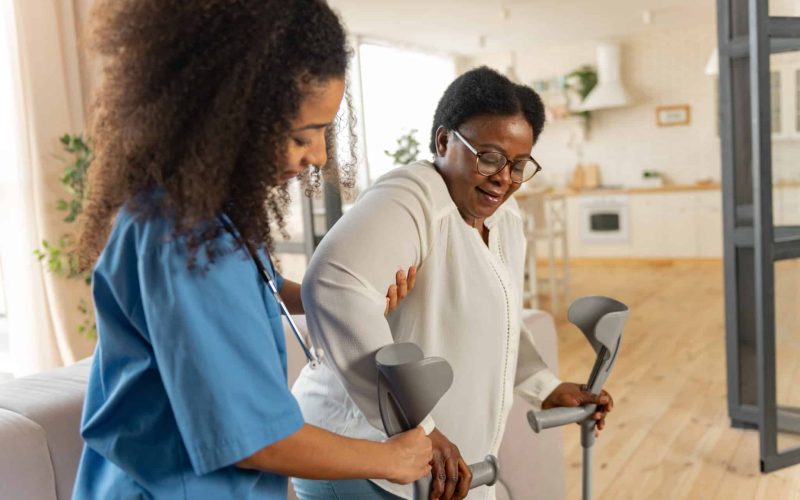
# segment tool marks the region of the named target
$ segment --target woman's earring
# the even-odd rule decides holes
[[[321,186],[322,182],[321,175],[321,168],[316,165],[312,165],[308,174],[308,178],[307,185],[305,192],[306,196],[311,197],[318,195],[321,191]]]

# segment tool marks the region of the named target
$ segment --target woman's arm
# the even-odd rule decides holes
[[[329,366],[340,375],[348,394],[373,426],[382,430],[382,424],[375,395],[377,374],[373,359],[376,350],[395,341],[383,313],[386,308],[385,290],[394,282],[396,271],[421,262],[426,256],[432,236],[432,203],[426,199],[425,186],[414,185],[412,180],[404,178],[389,178],[372,187],[326,235],[311,261],[302,286],[302,293],[309,330],[315,345],[323,348]]]
[[[263,470],[287,476],[311,479],[347,479],[360,478],[383,479],[402,484],[410,483],[430,472],[431,442],[420,427],[398,435],[383,443],[344,437],[306,423],[299,431],[262,449],[236,464],[240,468]]]
[[[408,269],[407,274],[402,271],[397,271],[395,278],[395,284],[389,286],[386,295],[386,307],[383,314],[386,315],[394,310],[397,306],[414,287],[416,275],[416,266],[411,265]],[[281,297],[291,314],[305,314],[302,302],[301,293],[301,284],[288,280],[284,280],[280,292]]]
[[[542,358],[534,341],[531,333],[523,322],[521,327],[519,345],[517,367],[515,378],[515,392],[534,406],[541,407],[546,398],[562,383],[550,370]],[[552,318],[548,316],[549,328],[555,329]]]

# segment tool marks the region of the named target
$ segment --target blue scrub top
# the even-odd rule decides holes
[[[286,499],[287,478],[279,475],[240,469],[233,464],[266,446],[293,434],[304,424],[301,412],[287,385],[285,340],[278,306],[244,249],[234,251],[234,239],[225,232],[216,241],[220,254],[210,266],[201,247],[194,268],[188,269],[185,241],[171,237],[172,225],[167,219],[138,220],[123,208],[92,276],[99,339],[94,356],[80,431],[85,441],[74,492],[74,498]],[[275,276],[279,288],[282,283],[281,276]]]

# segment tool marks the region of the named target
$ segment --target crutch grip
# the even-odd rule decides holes
[[[592,415],[595,411],[597,406],[593,404],[576,407],[559,407],[537,411],[533,410],[529,411],[527,415],[529,424],[533,430],[537,433],[545,429],[583,421]]]
[[[472,473],[472,480],[470,489],[485,485],[490,486],[494,485],[498,478],[499,472],[499,467],[496,457],[492,455],[487,455],[484,460],[484,461],[470,465],[469,467]]]
[[[493,455],[487,455],[484,461],[470,465],[469,467],[473,475],[470,489],[485,485],[490,486],[495,484],[499,476],[499,468],[497,460]],[[432,477],[428,475],[414,482],[414,499],[426,500],[431,489]]]

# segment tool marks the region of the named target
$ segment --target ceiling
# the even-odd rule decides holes
[[[515,50],[538,46],[561,45],[621,38],[650,30],[675,29],[701,24],[714,26],[716,19],[716,0],[368,0],[329,0],[330,4],[341,13],[349,31],[353,34],[445,52],[464,55]]]

